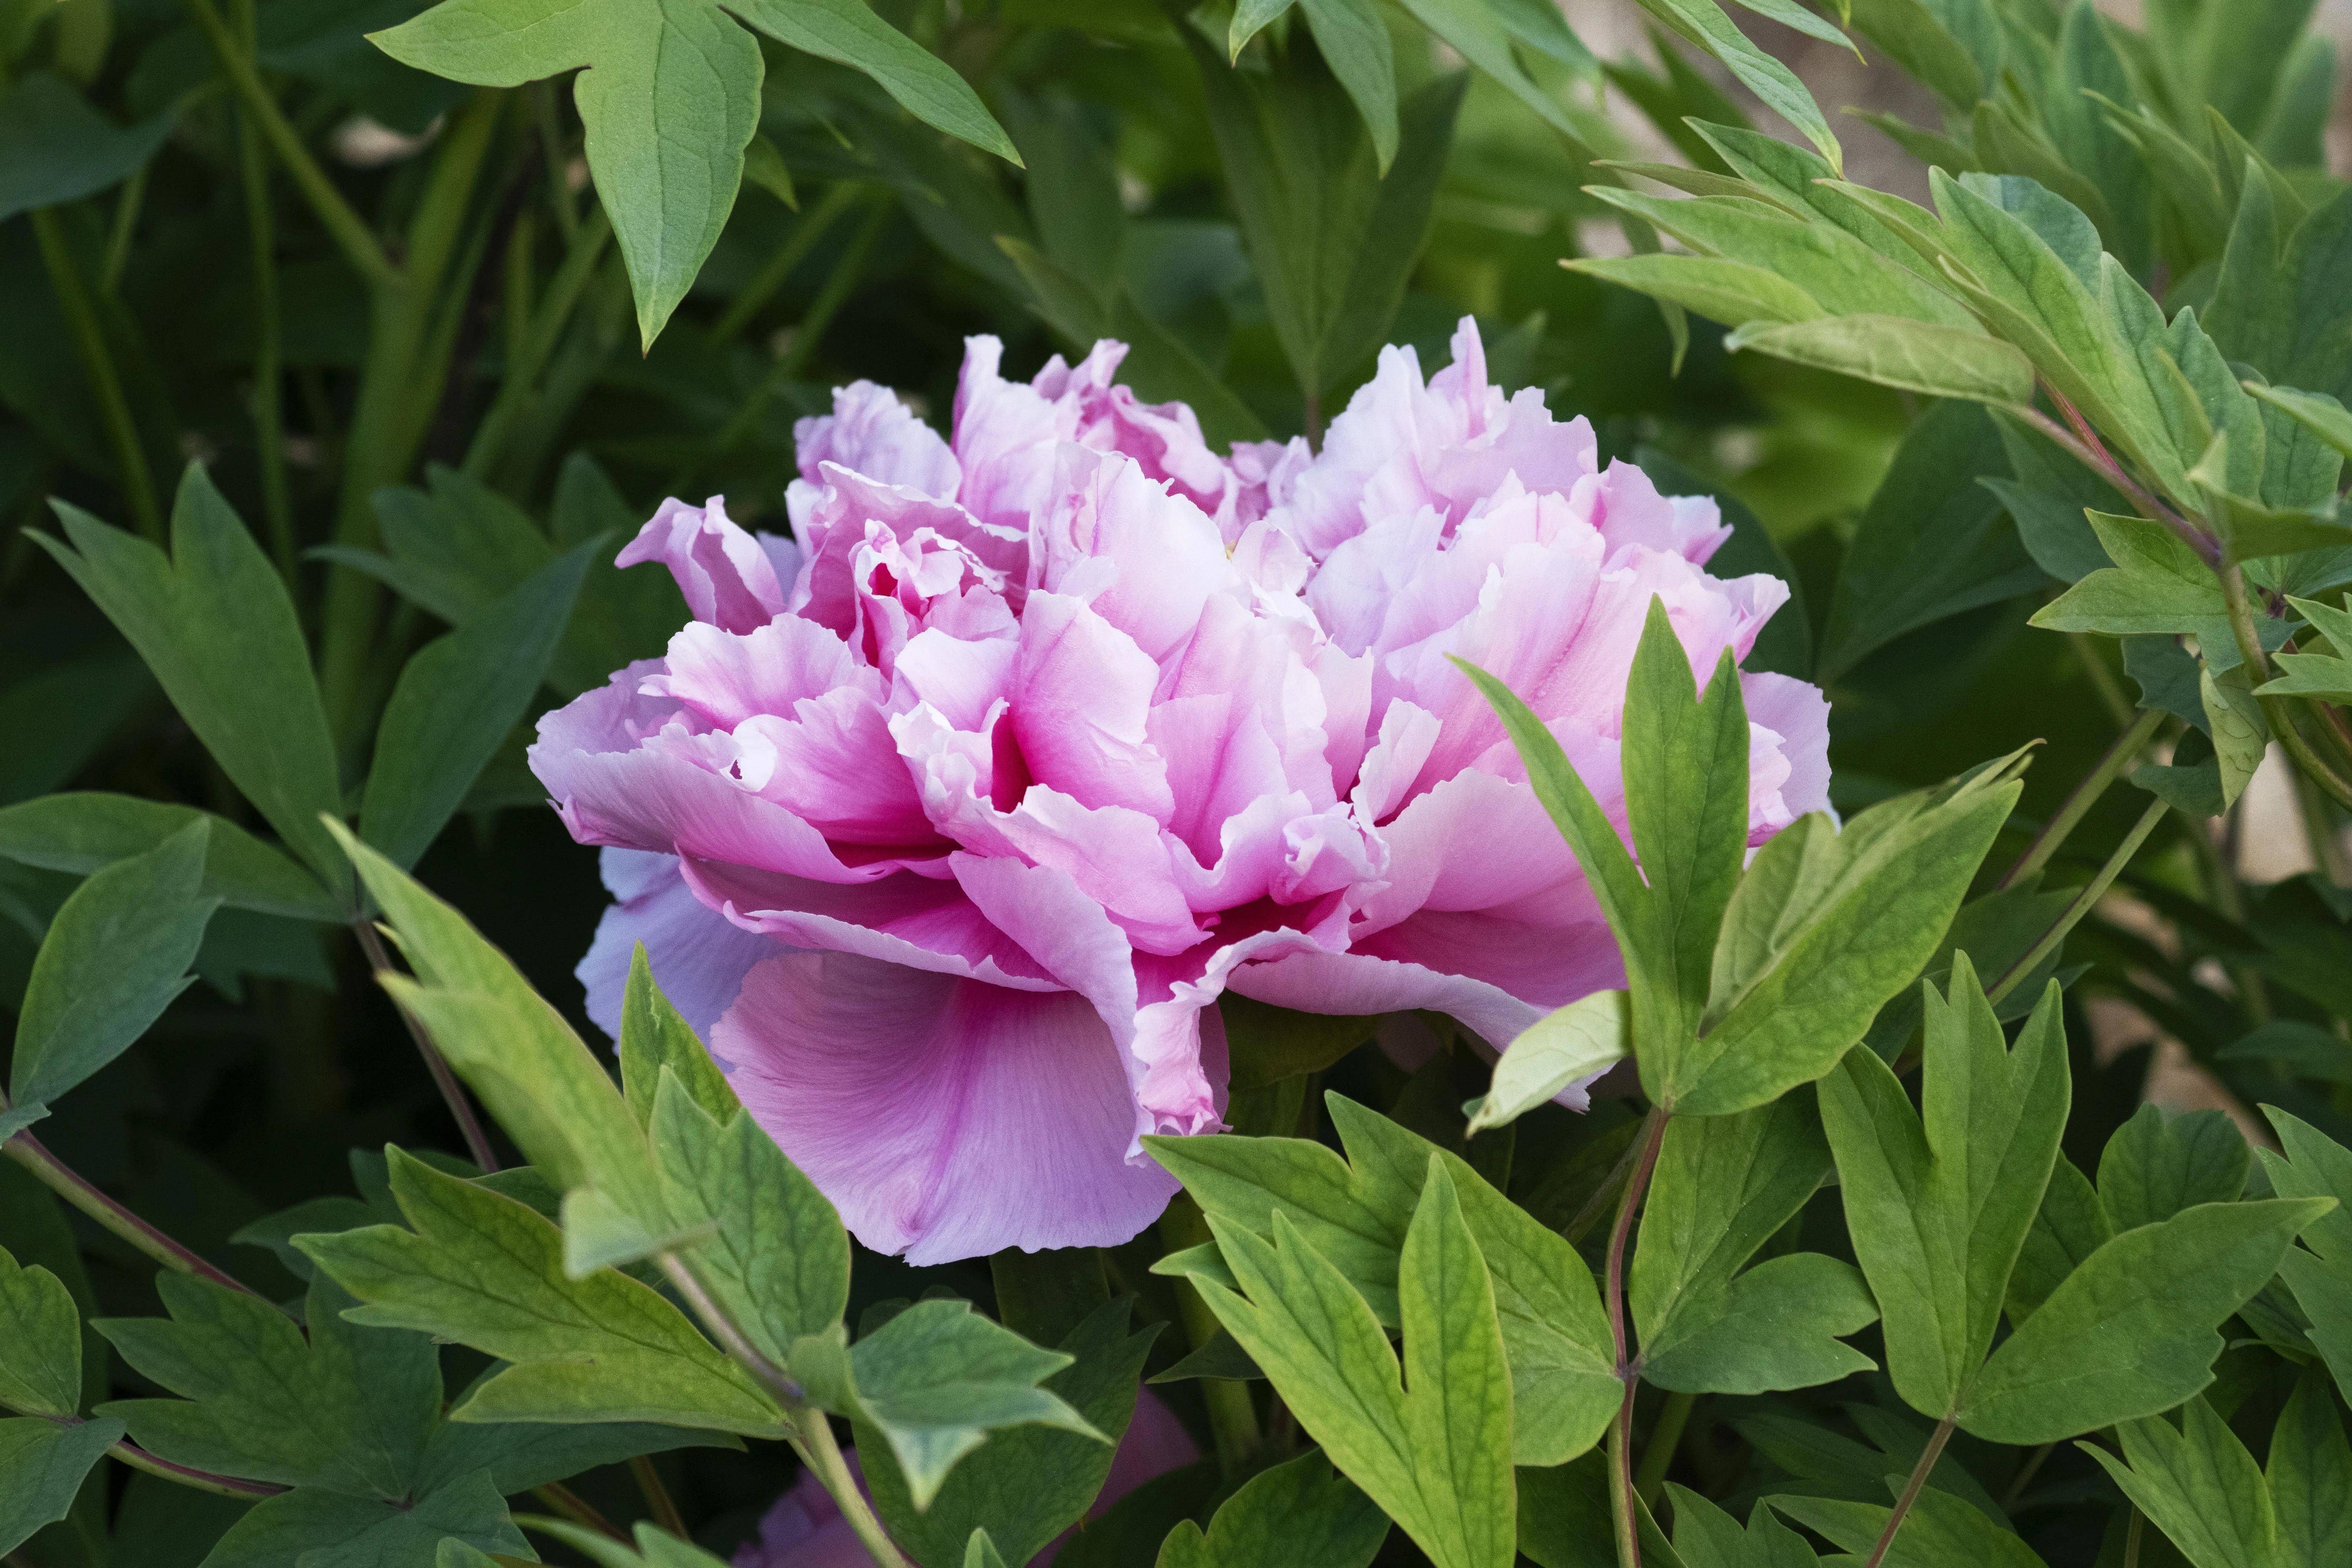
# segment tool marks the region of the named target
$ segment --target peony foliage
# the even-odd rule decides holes
[[[0,1110],[0,1552],[11,1568],[461,1568],[537,1562],[663,1568],[1516,1568],[2322,1566],[2352,1561],[2352,525],[2341,510],[2352,437],[2352,190],[2329,166],[2336,57],[2305,0],[2153,0],[2129,26],[2079,0],[1639,0],[1645,46],[1603,60],[1550,0],[912,3],[69,1],[0,10],[0,998],[13,1016]],[[1808,85],[1848,49],[1908,94],[1846,147]]]

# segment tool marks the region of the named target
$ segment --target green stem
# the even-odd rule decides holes
[[[657,1472],[649,1456],[639,1455],[629,1459],[629,1467],[656,1523],[682,1540],[690,1540],[690,1532],[680,1510]]]
[[[1221,1468],[1228,1479],[1238,1478],[1261,1446],[1262,1437],[1247,1383],[1211,1379],[1200,1384]],[[1171,1252],[1210,1242],[1213,1238],[1197,1205],[1188,1195],[1180,1194],[1171,1202],[1158,1226],[1165,1250]],[[1222,1329],[1216,1316],[1188,1280],[1177,1280],[1176,1290],[1180,1319],[1195,1350],[1207,1345]]]
[[[1697,1395],[1688,1393],[1672,1392],[1661,1410],[1633,1477],[1635,1490],[1644,1504],[1654,1504],[1686,1426]]]
[[[625,1545],[629,1544],[628,1538],[621,1533],[598,1510],[564,1486],[551,1482],[533,1489],[532,1495],[556,1513],[569,1521]]]
[[[76,1208],[165,1268],[247,1294],[259,1294],[112,1199],[55,1156],[29,1132],[19,1132],[0,1145],[0,1150]]]
[[[2099,644],[2087,634],[2074,632],[2064,634],[2085,674],[2118,728],[2127,727],[2134,721],[2136,706],[2099,650]]]
[[[469,477],[483,479],[496,463],[512,426],[532,397],[538,376],[572,319],[612,236],[609,218],[601,205],[581,225],[502,377],[499,390],[469,445],[461,467]]]
[[[181,1466],[159,1458],[125,1439],[115,1444],[107,1451],[110,1457],[131,1468],[202,1492],[247,1501],[277,1495],[289,1489],[282,1486],[251,1481]]]
[[[824,1411],[804,1406],[796,1415],[801,1446],[815,1474],[841,1506],[844,1516],[878,1568],[912,1568],[892,1542],[849,1471]]]
[[[2294,775],[2297,790],[2297,803],[2307,839],[2319,873],[2332,885],[2339,888],[2352,886],[2352,868],[2347,867],[2341,839],[2329,818],[2329,808],[2315,782],[2299,773]]]
[[[437,144],[408,233],[406,278],[375,290],[371,304],[371,342],[348,431],[334,536],[339,544],[372,547],[377,542],[373,500],[375,490],[404,479],[443,391],[446,364],[436,363],[435,349],[448,341],[440,295],[446,272],[457,254],[467,213],[502,102],[497,92],[482,92],[459,112]],[[366,574],[337,566],[329,574],[322,622],[320,682],[331,728],[347,746],[359,728],[370,668],[382,658],[377,636],[382,584]]]
[[[550,200],[559,231],[568,246],[574,238],[582,223],[567,183],[568,164],[564,151],[553,80],[542,79],[528,85],[530,106],[538,136]]]
[[[101,285],[108,294],[116,293],[127,264],[131,242],[142,208],[151,164],[142,163],[124,180],[110,229],[101,275]]]
[[[2147,745],[2167,716],[2163,710],[2147,710],[2110,747],[2092,771],[2081,780],[2062,805],[1997,885],[2003,889],[2039,872],[2117,777]]]
[[[360,276],[377,288],[397,288],[403,276],[364,221],[351,207],[308,150],[259,76],[254,60],[208,0],[183,0],[234,89],[319,219]]]
[[[1954,1419],[1948,1415],[1937,1426],[1926,1446],[1893,1509],[1882,1533],[1865,1563],[1865,1568],[1881,1568],[1899,1530],[1935,1467],[1954,1429]]]
[[[731,302],[709,331],[709,342],[715,347],[732,341],[783,285],[835,220],[853,205],[862,188],[853,181],[833,184],[820,201],[797,223],[789,237]]]
[[[1631,1428],[1641,1367],[1630,1350],[1624,1314],[1625,1254],[1634,1220],[1657,1163],[1670,1113],[1659,1105],[1651,1107],[1638,1138],[1640,1152],[1621,1195],[1607,1249],[1604,1281],[1606,1304],[1618,1377],[1623,1385],[1623,1396],[1611,1430],[1610,1446],[1612,1510],[1621,1568],[1641,1568],[1638,1522],[1640,1503],[1632,1469]]]
[[[2153,801],[2098,872],[2026,952],[1986,993],[1989,1001],[1997,1005],[2040,965],[2099,900],[2169,809],[2163,800]]]
[[[501,1168],[474,1108],[446,1059],[434,1044],[422,1023],[404,1005],[394,1004],[446,1106],[457,1124],[474,1163],[486,1175]],[[393,973],[388,955],[373,923],[365,919],[352,921],[352,928],[374,977],[381,983],[385,975]]]
[[[2028,1486],[2054,1450],[2057,1444],[2053,1442],[2041,1445],[2022,1462],[2003,1494],[2000,1505],[2004,1514],[2013,1511]]]
[[[2305,774],[2347,808],[2352,808],[2352,786],[2320,758],[2294,722],[2294,704],[2290,699],[2256,697],[2274,736]],[[2261,647],[2242,567],[2234,558],[2229,558],[2218,567],[2231,630],[2254,686],[2260,688],[2270,677],[2270,665]]]
[[[49,279],[67,320],[117,461],[120,481],[140,534],[160,546],[165,542],[164,526],[145,452],[93,304],[86,289],[57,210],[46,207],[34,209],[29,215]]]
[[[251,410],[256,434],[265,520],[280,574],[292,588],[297,572],[293,516],[284,456],[282,336],[272,207],[267,158],[260,128],[249,110],[237,114],[239,154],[247,212],[257,323]],[[255,37],[254,0],[233,0],[238,33],[249,48]]]

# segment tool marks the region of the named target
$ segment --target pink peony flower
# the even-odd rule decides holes
[[[761,1521],[758,1538],[737,1550],[732,1568],[869,1568],[872,1561],[833,1498],[813,1474],[804,1470],[793,1487],[778,1498]],[[1091,1521],[1144,1482],[1199,1460],[1199,1449],[1174,1414],[1149,1387],[1139,1389],[1131,1419],[1116,1449],[1106,1480],[1086,1516]],[[1031,1568],[1047,1568],[1073,1532],[1066,1531],[1031,1560]],[[866,1485],[855,1449],[845,1457],[862,1491]]]
[[[871,1247],[927,1264],[997,1250],[1118,1243],[1154,1219],[1175,1185],[1140,1150],[1140,1134],[1216,1131],[1226,1078],[1219,994],[1349,1016],[1436,1008],[1500,1047],[1549,1009],[1622,979],[1614,941],[1496,721],[1447,654],[1495,671],[1543,714],[1604,805],[1613,805],[1623,687],[1649,602],[1660,596],[1702,678],[1727,645],[1743,656],[1787,590],[1769,576],[1718,581],[1702,568],[1727,534],[1709,500],[1661,497],[1637,468],[1599,464],[1590,426],[1488,385],[1475,326],[1463,322],[1451,365],[1424,384],[1412,351],[1390,348],[1314,457],[1297,441],[1211,454],[1182,405],[1144,406],[1112,381],[1118,344],[1020,384],[1000,378],[993,339],[971,343],[947,441],[869,383],[836,392],[834,415],[799,426],[801,473],[786,497],[796,543],[740,531],[719,507],[667,502],[621,559],[666,562],[696,614],[667,650],[544,720],[531,762],[575,837],[604,847],[614,904],[581,971],[593,1016],[612,1028],[633,942],[727,1068],[745,1104]],[[1826,803],[1826,706],[1811,686],[1748,673],[1753,842]]]

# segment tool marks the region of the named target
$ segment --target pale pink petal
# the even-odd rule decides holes
[[[1033,594],[1026,604],[1013,683],[1011,732],[1030,779],[1055,786],[1087,806],[1124,805],[1164,822],[1172,809],[1164,761],[1148,743],[1148,714],[1160,671],[1130,639],[1080,602],[1059,595]]]
[[[673,499],[666,500],[636,536],[614,559],[620,568],[656,561],[668,567],[694,616],[731,632],[747,632],[765,623],[784,607],[786,577],[780,577],[768,549],[727,517],[721,498],[713,497],[700,509]]]
[[[618,1039],[626,982],[636,944],[644,944],[654,980],[698,1036],[708,1040],[710,1029],[739,992],[743,976],[753,964],[779,951],[773,939],[741,930],[698,900],[681,878],[676,857],[609,847],[601,852],[600,869],[604,885],[615,900],[601,917],[593,944],[574,972],[586,991],[586,1014],[609,1036]]]
[[[731,727],[754,715],[787,710],[799,701],[846,686],[879,698],[881,683],[868,671],[858,669],[844,639],[826,628],[797,616],[783,616],[739,636],[705,622],[690,622],[670,639],[664,673],[647,679],[647,695],[665,695],[691,707],[714,724]]]
[[[799,420],[794,426],[795,460],[803,480],[821,487],[820,467],[828,462],[887,485],[903,486],[931,497],[953,497],[961,481],[961,469],[947,442],[920,419],[892,392],[870,382],[861,381],[834,390],[832,415]]]
[[[922,1266],[999,1250],[1118,1245],[1154,1220],[1177,1184],[1150,1160],[1129,1160],[1134,1104],[1120,1051],[1091,1005],[1078,994],[1017,991],[839,953],[800,953],[773,958],[753,969],[715,1033],[715,1048],[734,1065],[730,1081],[752,1116],[833,1201],[851,1231],[866,1246]]]

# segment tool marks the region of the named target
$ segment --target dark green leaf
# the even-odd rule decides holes
[[[124,1434],[121,1422],[102,1419],[61,1424],[36,1416],[0,1419],[0,1552],[12,1552],[41,1528],[66,1518],[88,1474]]]
[[[172,555],[61,502],[57,512],[72,548],[33,535],[100,605],[147,663],[179,712],[237,788],[309,865],[331,885],[341,885],[343,868],[320,817],[339,815],[341,802],[333,747],[295,609],[276,570],[200,467],[192,464],[183,477],[172,515]]]
[[[423,647],[404,668],[380,723],[361,813],[361,836],[403,869],[412,867],[457,809],[481,771],[528,710],[561,637],[596,545],[579,545],[485,608],[478,616]]]
[[[16,79],[0,100],[0,222],[29,209],[59,205],[108,189],[146,163],[171,131],[173,115],[162,112],[129,127],[118,127],[100,116],[74,87],[50,71],[34,70]]]
[[[1312,1453],[1256,1474],[1218,1509],[1206,1531],[1189,1521],[1180,1523],[1161,1545],[1155,1568],[1219,1568],[1244,1563],[1286,1564],[1287,1568],[1366,1568],[1388,1535],[1389,1521],[1370,1500],[1342,1476],[1334,1474],[1323,1455]]]
[[[58,911],[35,961],[18,1016],[9,1095],[18,1106],[45,1105],[71,1089],[124,1052],[194,978],[188,973],[218,900],[202,895],[210,823],[200,818],[146,852],[117,862],[90,876]]]

